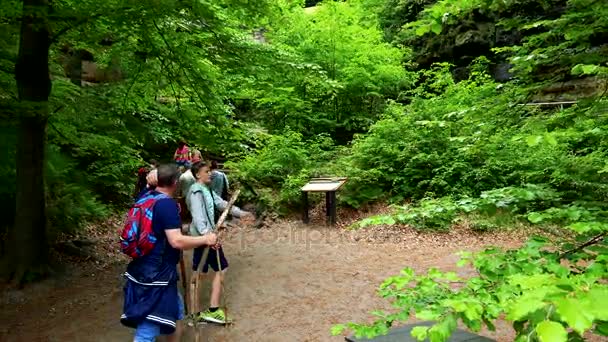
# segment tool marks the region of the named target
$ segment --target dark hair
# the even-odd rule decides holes
[[[198,178],[197,176],[199,171],[204,167],[209,166],[206,162],[202,161],[192,164],[191,171],[195,179],[199,179]]]
[[[211,164],[210,166],[211,170],[215,170],[218,169],[218,165],[217,161],[213,160],[212,162],[211,160]]]
[[[149,164],[155,167],[158,167],[159,166],[159,162],[155,159],[151,159],[149,163],[151,163]]]
[[[173,164],[162,164],[157,169],[157,187],[166,187],[173,186],[177,181],[179,177],[179,172],[177,166]]]
[[[139,195],[147,185],[147,180],[146,178],[149,172],[147,169],[142,167],[138,170],[138,174],[136,186],[135,191],[135,196]]]
[[[180,140],[178,143],[179,148],[183,148],[186,144],[187,143],[183,140]]]

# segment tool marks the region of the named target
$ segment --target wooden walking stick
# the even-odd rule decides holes
[[[183,250],[180,254],[179,267],[180,265],[180,276],[183,288],[185,299],[184,297],[184,302],[185,310],[187,314],[191,313],[193,307],[189,305],[189,300],[190,294],[189,296],[188,289],[186,275],[185,264],[183,254]]]
[[[226,208],[220,217],[216,226],[218,230],[218,242],[222,240],[220,238],[223,231],[221,227],[227,217],[228,213],[229,213],[230,209],[238,197],[240,193],[240,189],[237,189],[228,203]],[[225,295],[224,288],[224,276],[220,260],[219,251],[216,255],[219,272],[221,290],[220,301],[220,306],[221,308],[222,299]],[[224,308],[225,320],[225,326],[227,327],[229,323],[228,313],[228,309],[225,301],[223,301],[225,306]]]
[[[237,189],[232,196],[228,203],[226,207],[217,221],[216,226],[218,229],[218,236],[217,240],[220,241],[220,234],[219,230],[221,226],[222,226],[228,215],[232,206],[233,206],[240,193],[240,189]],[[197,303],[193,303],[199,312],[198,308],[200,304],[199,298],[200,288],[200,277],[196,276],[196,277],[190,286],[191,292],[190,298],[194,301]],[[206,263],[211,246],[208,246],[203,252],[201,260],[202,264]],[[220,274],[220,278],[222,289],[221,295],[223,296],[223,277],[222,273],[221,264],[219,261],[219,253],[215,253],[218,257],[218,265]],[[195,342],[200,342],[202,339],[202,331],[199,329],[195,335]],[[226,313],[226,324],[228,320]],[[224,311],[227,313],[227,310]]]

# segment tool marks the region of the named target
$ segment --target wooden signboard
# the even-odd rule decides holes
[[[336,193],[346,182],[348,178],[342,177],[335,177],[333,178],[316,178],[312,179],[305,185],[301,188],[303,203],[303,223],[309,223],[308,209],[308,192],[326,192],[326,210],[327,224],[332,225],[336,224]]]

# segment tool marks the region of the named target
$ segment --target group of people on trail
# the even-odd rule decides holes
[[[189,168],[194,163],[202,161],[202,155],[200,151],[195,149],[191,152],[185,141],[180,141],[176,150],[173,157],[175,161],[178,166],[185,167]]]
[[[155,341],[159,335],[169,335],[170,342],[179,340],[181,333],[178,322],[186,317],[183,298],[178,289],[178,276],[177,265],[182,257],[182,250],[194,249],[192,263],[193,277],[200,276],[211,268],[214,272],[208,310],[193,314],[196,320],[223,324],[227,323],[224,311],[219,307],[221,295],[221,276],[229,266],[223,247],[217,237],[217,220],[220,212],[228,207],[228,180],[225,174],[219,170],[216,162],[209,163],[203,162],[199,151],[191,155],[186,144],[181,141],[174,155],[175,163],[159,165],[156,161],[152,161],[148,172],[139,170],[135,203],[129,212],[121,237],[122,250],[133,258],[125,273],[124,304],[121,323],[135,329],[134,342]],[[253,218],[252,214],[232,206],[230,214],[237,218]],[[191,222],[184,233],[182,222],[186,210],[190,213]],[[206,260],[201,260],[208,248]]]

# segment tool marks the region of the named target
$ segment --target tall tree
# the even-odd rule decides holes
[[[13,280],[20,283],[30,275],[45,270],[48,253],[46,234],[47,221],[46,216],[44,172],[46,133],[49,112],[48,101],[51,90],[51,83],[49,75],[49,51],[51,40],[51,35],[48,19],[50,7],[48,0],[24,0],[20,34],[19,51],[15,69],[20,110],[17,153],[16,210],[15,226],[10,233],[4,270]]]

